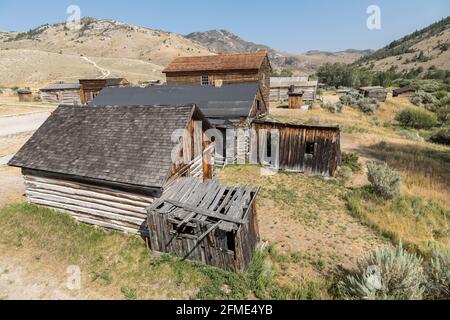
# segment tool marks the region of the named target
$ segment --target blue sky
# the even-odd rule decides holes
[[[370,48],[374,49],[379,48],[400,37],[430,24],[440,19],[450,15],[450,0],[343,0],[339,1],[335,0],[270,0],[168,0],[164,1],[140,0],[115,1],[93,0],[43,0],[37,1],[13,0],[0,0],[0,31],[25,31],[45,23],[53,23],[65,21],[68,16],[66,8],[73,4],[80,6],[82,16],[92,16],[98,18],[109,18],[144,26],[184,34],[218,28],[230,30],[247,40],[268,45],[277,49],[292,52],[303,52],[309,50],[320,50],[337,51],[349,48],[364,49]],[[365,26],[368,16],[366,12],[368,5],[378,5],[381,10],[381,30],[370,30]]]

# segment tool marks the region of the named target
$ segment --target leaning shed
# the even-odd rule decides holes
[[[41,101],[45,103],[50,103],[70,105],[81,105],[81,85],[78,83],[64,83],[60,82],[51,84],[44,88],[40,89]]]
[[[162,197],[155,201],[148,211],[149,247],[153,252],[174,254],[186,259],[198,261],[227,270],[238,271],[244,271],[251,261],[253,253],[259,241],[259,233],[255,200],[258,191],[250,187],[228,187],[220,184],[213,180],[205,182],[195,178],[185,178],[178,180],[166,189]]]
[[[288,92],[294,90],[294,92],[303,92],[303,101],[311,101],[315,102],[317,98],[318,81],[308,81],[308,77],[272,77],[270,80],[270,101],[283,101],[288,100]]]
[[[78,81],[81,85],[81,100],[82,104],[87,104],[95,98],[99,94],[102,89],[109,87],[122,87],[129,86],[130,82],[123,78],[109,78],[105,79],[82,79]]]
[[[277,122],[269,120],[254,120],[253,127],[257,141],[255,144],[257,151],[254,161],[260,164],[268,166],[274,169],[279,169],[291,172],[299,172],[325,176],[334,176],[341,161],[340,136],[340,128],[337,126],[323,126],[301,125]],[[273,147],[277,144],[277,148]]]
[[[173,85],[153,86],[146,88],[106,88],[88,105],[92,107],[105,106],[121,106],[126,105],[133,106],[176,105],[190,103],[196,104],[202,111],[213,126],[221,132],[223,138],[221,147],[217,144],[215,161],[217,165],[231,164],[239,160],[248,161],[249,143],[249,132],[252,120],[262,118],[268,114],[268,108],[264,101],[262,92],[257,83],[243,83],[241,84],[225,84],[219,87],[213,86]]]
[[[388,90],[380,86],[375,86],[373,87],[363,87],[359,89],[360,92],[364,97],[369,98],[374,98],[381,102],[385,102],[387,99]]]
[[[150,108],[144,107],[76,108],[69,106],[59,106],[8,164],[11,166],[20,167],[25,181],[26,193],[29,202],[66,212],[79,221],[125,232],[145,235],[146,208],[162,195],[166,186],[181,176],[202,178],[206,180],[212,177],[211,159],[214,146],[206,138],[203,132],[211,127],[198,108],[194,106]],[[178,130],[184,131],[181,141],[173,142],[173,133]]]

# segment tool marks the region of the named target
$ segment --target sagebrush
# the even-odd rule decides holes
[[[392,169],[386,164],[380,164],[373,162],[367,164],[368,174],[368,178],[375,192],[379,195],[387,199],[391,199],[394,198],[400,194],[400,188],[402,179],[400,175],[396,171]]]

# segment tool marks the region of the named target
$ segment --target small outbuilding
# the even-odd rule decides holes
[[[303,104],[303,95],[304,95],[303,91],[291,91],[289,92],[288,93],[288,108],[291,109],[301,109]]]
[[[78,83],[70,83],[58,82],[48,85],[47,87],[40,89],[41,101],[45,103],[49,103],[69,105],[81,105],[81,85]]]
[[[383,87],[379,86],[375,86],[371,87],[361,87],[359,90],[360,94],[367,98],[374,98],[381,102],[385,102],[387,99],[388,90]]]
[[[17,91],[18,97],[20,102],[29,102],[33,101],[33,95],[31,90],[27,89],[20,89]]]
[[[290,172],[309,173],[314,175],[329,176],[334,176],[341,161],[340,136],[340,128],[337,126],[320,126],[291,124],[278,122],[267,119],[253,121],[253,127],[257,141],[253,144],[257,152],[252,154],[252,161],[277,170],[284,170]]]
[[[130,85],[129,81],[123,78],[110,78],[106,79],[82,79],[78,81],[81,85],[81,100],[82,104],[86,105],[96,97],[104,88],[119,87],[125,87]]]
[[[149,247],[153,252],[173,254],[185,259],[199,261],[212,266],[232,271],[244,271],[251,262],[253,254],[259,241],[259,233],[256,208],[256,198],[258,190],[248,187],[230,187],[222,185],[212,179],[206,182],[193,178],[184,178],[178,180],[166,189],[164,193],[148,210]]]
[[[411,96],[415,94],[416,92],[416,90],[412,88],[407,88],[406,87],[402,88],[393,90],[393,97],[406,96]]]
[[[21,168],[25,184],[27,200],[31,203],[66,212],[81,222],[121,231],[145,236],[148,232],[146,225],[146,209],[163,194],[165,189],[180,177],[196,177],[203,181],[213,177],[212,159],[214,152],[214,145],[206,138],[205,131],[212,128],[197,106],[186,106],[150,108],[144,107],[73,108],[73,106],[59,106],[11,160],[8,165]],[[181,138],[174,143],[174,134]]]

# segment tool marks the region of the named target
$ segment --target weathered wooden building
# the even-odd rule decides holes
[[[40,89],[41,102],[50,103],[69,105],[81,105],[81,85],[78,83],[67,83],[59,82],[51,84],[44,88]]]
[[[20,89],[18,90],[17,91],[18,97],[20,102],[29,102],[33,101],[33,95],[31,90],[27,89]]]
[[[270,80],[270,101],[284,101],[288,100],[288,92],[293,88],[295,92],[303,92],[303,100],[310,102],[315,102],[317,98],[318,81],[309,81],[307,77],[272,77]]]
[[[112,87],[122,87],[129,86],[130,82],[123,78],[111,78],[107,79],[83,79],[79,80],[81,87],[81,100],[82,104],[87,104],[95,98],[99,93],[99,92],[105,88]]]
[[[212,159],[215,148],[203,133],[212,127],[198,108],[194,106],[164,107],[157,108],[135,107],[75,108],[70,106],[59,106],[8,164],[22,169],[26,190],[26,195],[29,202],[66,212],[81,222],[126,232],[145,235],[148,231],[145,226],[147,209],[154,201],[162,195],[166,187],[180,177],[196,177],[203,180],[211,178],[213,174]],[[173,133],[180,130],[180,142],[173,142]]]
[[[405,88],[401,88],[393,90],[393,97],[406,96],[411,96],[415,94],[416,92],[416,90],[412,88],[403,87]]]
[[[291,109],[301,109],[301,108],[303,104],[303,97],[304,93],[301,91],[299,92],[289,92],[288,95],[288,108]]]
[[[252,156],[252,161],[256,162],[274,169],[292,172],[310,173],[310,174],[326,176],[334,176],[341,161],[340,138],[340,127],[301,125],[283,123],[267,120],[255,120],[253,123],[254,135],[257,140],[254,144],[256,152]]]
[[[166,75],[166,80],[168,84],[180,84],[201,85],[206,86],[220,84],[245,83],[258,83],[263,94],[264,103],[269,107],[270,81],[271,67],[267,50],[259,50],[261,51],[250,53],[228,54],[223,54],[204,56],[178,57],[167,66],[163,71]]]
[[[372,98],[376,99],[381,102],[386,102],[387,98],[388,91],[384,88],[380,86],[375,86],[371,87],[363,87],[359,89],[359,91],[364,97],[368,98]]]
[[[206,182],[193,178],[186,178],[178,180],[168,188],[164,193],[148,210],[149,247],[153,252],[174,254],[182,258],[202,262],[222,269],[236,271],[244,271],[251,261],[253,253],[259,241],[259,233],[256,208],[256,202],[257,190],[249,187],[230,187],[224,186],[212,180]]]
[[[243,161],[248,160],[249,144],[249,132],[252,120],[262,118],[268,114],[268,108],[265,103],[261,89],[256,83],[222,85],[221,87],[211,86],[177,85],[156,86],[145,88],[108,88],[103,90],[89,105],[93,107],[100,106],[125,106],[182,105],[188,103],[196,104],[202,111],[213,126],[221,132],[222,139],[216,143],[216,164],[221,165],[235,163],[239,158]]]

